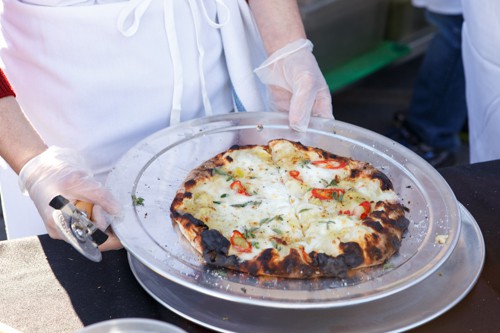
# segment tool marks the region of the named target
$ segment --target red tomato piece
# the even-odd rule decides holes
[[[251,243],[247,241],[243,234],[237,230],[234,230],[230,238],[231,246],[235,248],[236,251],[241,252],[248,253],[252,251],[252,247]]]
[[[345,193],[345,189],[333,188],[313,188],[311,193],[313,197],[317,198],[321,200],[330,200],[335,199],[334,194],[335,192],[338,199],[339,198]]]
[[[245,196],[250,196],[247,191],[246,189],[239,180],[238,180],[231,182],[230,188],[237,192],[238,194],[247,195]]]
[[[327,160],[329,159],[325,160],[319,160],[311,162],[311,164],[315,165],[322,168],[331,169],[340,169],[344,168],[347,164],[345,161],[331,160]]]
[[[289,173],[289,175],[293,178],[297,180],[302,181],[302,179],[300,177],[300,172],[296,170],[290,170]]]

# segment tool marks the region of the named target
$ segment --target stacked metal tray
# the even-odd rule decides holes
[[[308,325],[318,332],[339,328],[357,330],[359,318],[355,319],[357,311],[370,312],[371,324],[361,331],[384,331],[411,327],[431,319],[462,297],[476,281],[484,260],[484,246],[479,229],[466,210],[460,207],[448,185],[436,170],[415,154],[393,141],[365,129],[338,121],[313,118],[309,128],[304,134],[289,129],[287,114],[264,112],[248,112],[198,119],[158,132],[139,143],[122,158],[108,177],[107,186],[123,206],[123,213],[112,222],[113,229],[129,253],[131,266],[140,284],[156,299],[165,306],[191,320],[216,330],[231,332],[257,331],[261,332],[304,331],[304,325]],[[378,267],[358,270],[346,279],[323,279],[304,280],[258,277],[226,270],[208,267],[171,221],[169,211],[171,201],[189,171],[214,155],[234,145],[263,144],[275,138],[283,138],[322,148],[333,153],[369,162],[384,172],[392,181],[395,189],[409,209],[407,216],[411,222],[400,251],[385,264]],[[466,272],[456,271],[464,268],[456,267],[450,257],[462,256],[469,245],[483,248],[477,255],[467,255],[466,260],[471,261]],[[448,273],[460,286],[451,291],[444,283],[443,290],[436,290],[434,279]],[[442,305],[420,309],[421,316],[413,314],[416,295],[425,308],[424,299]],[[461,230],[464,226],[473,231],[472,235]],[[337,318],[352,318],[349,324]],[[383,310],[394,309],[395,317]],[[142,205],[131,199],[141,197]],[[308,315],[299,320],[297,312]],[[274,323],[273,317],[280,318],[280,323]],[[385,319],[377,318],[382,312]],[[436,239],[445,239],[444,244]]]

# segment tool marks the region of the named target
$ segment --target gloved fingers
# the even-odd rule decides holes
[[[119,204],[110,192],[101,185],[96,187],[92,191],[90,187],[82,189],[75,188],[77,192],[78,197],[82,199],[90,202],[94,204],[94,207],[98,206],[102,208],[105,212],[111,215],[118,215],[121,209]]]
[[[290,102],[292,94],[287,90],[277,86],[270,86],[270,94],[271,92],[270,101],[270,107],[272,111],[288,112],[290,108]]]
[[[109,191],[99,182],[89,175],[82,176],[80,175],[73,176],[68,177],[62,182],[64,190],[60,194],[66,197],[70,200],[78,200],[88,202],[94,205],[100,206],[108,213],[112,215],[117,215],[120,211],[120,205]]]
[[[102,252],[113,250],[117,250],[123,248],[123,246],[118,238],[114,233],[110,227],[107,232],[108,237],[106,241],[97,247]]]
[[[328,88],[318,91],[315,102],[313,106],[312,115],[316,117],[320,117],[330,119],[334,119],[332,107],[332,101],[331,94]]]
[[[108,228],[111,223],[113,219],[112,215],[109,214],[102,206],[98,205],[94,205],[92,211],[92,220],[99,229],[104,232]]]
[[[306,72],[300,78],[295,84],[293,88],[293,92],[290,104],[289,119],[291,128],[302,133],[306,131],[310,120],[312,109],[316,99],[315,80],[314,76]]]

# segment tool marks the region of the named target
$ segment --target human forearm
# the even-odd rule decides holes
[[[20,108],[14,96],[0,98],[0,156],[6,160],[6,161],[17,174],[21,169],[25,163],[35,156],[46,150],[47,147],[41,138],[29,122]]]
[[[269,55],[287,44],[302,38],[305,39],[306,35],[296,0],[250,0],[249,4],[254,16],[258,28],[263,40],[266,51]]]

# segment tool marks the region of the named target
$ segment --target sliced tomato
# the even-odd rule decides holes
[[[299,252],[302,258],[306,263],[310,263],[312,261],[311,258],[307,252],[306,252],[304,247],[302,246],[299,247],[300,252]]]
[[[345,190],[344,189],[334,188],[313,188],[311,192],[312,196],[318,199],[323,200],[330,200],[335,199],[339,201],[341,201],[341,199],[339,200],[345,192]],[[337,198],[334,197],[336,196]]]
[[[365,219],[371,211],[371,205],[369,201],[364,201],[358,205],[364,208],[364,214],[363,212],[360,216],[361,219]]]
[[[300,172],[297,170],[290,170],[289,173],[289,175],[293,178],[297,180],[302,181],[302,179],[300,177]]]
[[[236,251],[241,252],[248,253],[252,251],[252,247],[251,243],[247,241],[243,234],[237,230],[234,230],[232,234],[230,239],[231,245]]]
[[[353,214],[361,219],[365,219],[367,217],[371,210],[371,206],[370,202],[366,201],[364,201],[354,208],[353,213]]]
[[[238,194],[247,195],[245,196],[250,196],[246,189],[239,180],[238,180],[231,182],[230,188],[237,192]]]
[[[315,165],[322,168],[329,169],[340,169],[344,168],[347,164],[345,161],[341,161],[332,159],[325,159],[327,160],[322,160],[312,161],[311,164]]]

